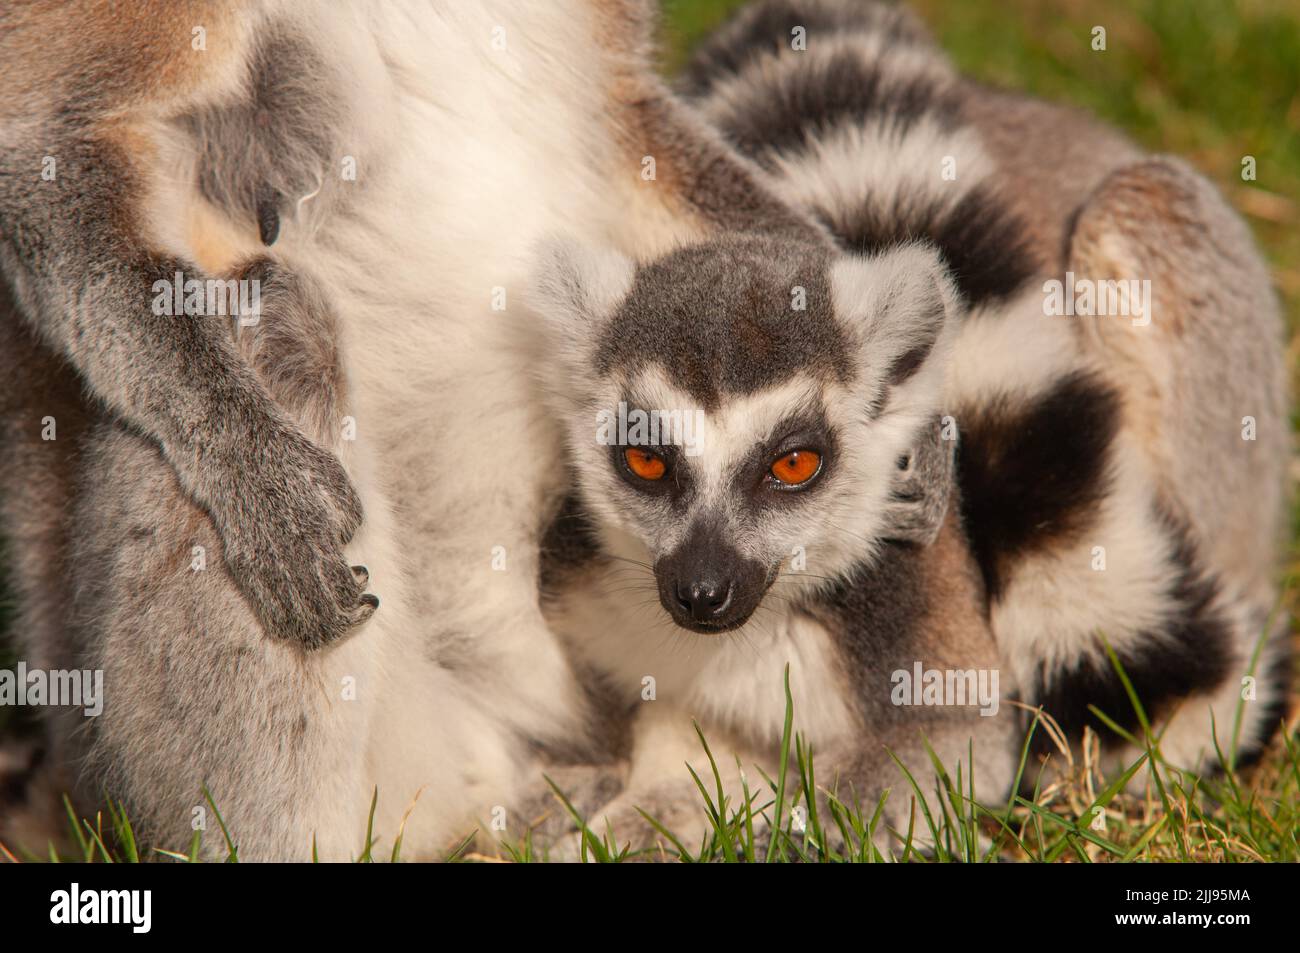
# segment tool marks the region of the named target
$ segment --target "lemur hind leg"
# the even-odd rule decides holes
[[[1105,179],[1079,211],[1071,238],[1068,267],[1078,277],[1096,281],[1137,279],[1150,281],[1149,313],[1138,316],[1081,316],[1076,324],[1086,352],[1097,356],[1122,391],[1123,426],[1136,434],[1162,503],[1188,524],[1197,548],[1222,577],[1253,597],[1271,595],[1290,443],[1280,311],[1265,264],[1255,250],[1248,230],[1215,189],[1186,163],[1170,157],[1155,157],[1124,166]]]
[[[18,660],[37,670],[68,670],[76,667],[66,631],[67,592],[63,582],[68,513],[74,482],[77,456],[96,415],[66,364],[38,342],[33,332],[19,322],[6,284],[0,280],[0,487],[0,542],[5,552],[5,584],[14,598],[13,617],[7,633]],[[66,743],[66,735],[81,721],[77,713],[47,706],[39,710],[34,739],[7,738],[0,752],[0,841],[14,851],[27,850],[43,856],[47,841],[64,846],[69,833],[60,800],[63,793],[72,793],[74,753]]]
[[[314,652],[268,633],[236,587],[225,565],[221,541],[208,515],[188,498],[155,444],[113,419],[103,419],[88,438],[79,472],[80,490],[70,522],[67,566],[73,635],[80,666],[104,670],[104,711],[78,735],[86,756],[85,774],[105,783],[104,793],[121,799],[141,836],[164,848],[186,850],[194,829],[203,829],[203,853],[220,857],[226,849],[216,819],[203,793],[205,786],[244,859],[308,859],[317,837],[322,858],[342,859],[360,847],[355,806],[367,798],[362,775],[369,703],[364,693],[355,701],[343,700],[344,678],[363,679],[371,663],[367,627],[335,647]],[[263,282],[260,324],[240,329],[239,345],[272,394],[312,437],[328,446],[342,389],[327,309],[306,278],[289,276],[262,261],[243,271],[243,278]]]
[[[1201,770],[1216,764],[1212,724],[1228,751],[1239,701],[1246,697],[1239,755],[1256,753],[1276,725],[1285,694],[1286,648],[1272,573],[1283,523],[1281,486],[1288,445],[1278,316],[1265,273],[1242,225],[1209,186],[1180,162],[1154,158],[1123,167],[1108,176],[1075,215],[1065,267],[1078,289],[1095,290],[1093,311],[1114,281],[1138,281],[1106,314],[1046,315],[1038,288],[996,319],[971,321],[957,346],[957,412],[962,434],[959,468],[968,528],[990,592],[993,622],[1007,666],[1015,670],[1025,701],[1043,706],[1075,740],[1091,725],[1118,762],[1137,756],[1089,712],[1092,705],[1133,731],[1138,717],[1103,645],[1109,642],[1149,716],[1164,725],[1162,752],[1173,765]]]
[[[1187,649],[1201,656],[1222,655],[1218,679],[1206,679],[1164,735],[1164,754],[1190,765],[1208,757],[1211,711],[1226,752],[1239,701],[1246,699],[1241,728],[1242,753],[1250,757],[1274,731],[1283,713],[1289,677],[1288,627],[1276,584],[1278,548],[1287,530],[1286,469],[1291,452],[1282,319],[1268,271],[1243,221],[1210,183],[1180,159],[1158,156],[1121,167],[1104,180],[1078,213],[1069,251],[1069,268],[1084,279],[1149,280],[1145,314],[1138,317],[1097,315],[1078,319],[1084,350],[1100,359],[1121,391],[1123,424],[1144,456],[1155,500],[1170,522],[1186,529],[1179,550],[1205,571],[1202,596],[1217,606],[1216,646],[1208,637]],[[1257,665],[1251,659],[1263,642]]]

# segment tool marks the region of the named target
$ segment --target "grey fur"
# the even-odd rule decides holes
[[[20,325],[5,323],[11,367],[6,391],[5,528],[18,559],[21,651],[31,666],[102,669],[105,673],[105,708],[100,718],[88,720],[55,710],[47,770],[86,804],[95,804],[105,789],[126,802],[141,838],[175,844],[188,842],[193,808],[209,811],[200,788],[205,784],[228,822],[265,836],[243,845],[247,858],[300,856],[311,832],[293,827],[293,812],[268,825],[264,805],[305,796],[329,739],[323,696],[299,688],[315,664],[295,646],[266,638],[266,629],[239,592],[211,517],[190,499],[156,443],[102,411],[56,389],[71,381]],[[332,417],[337,393],[319,386],[338,374],[328,354],[316,355],[331,318],[303,282],[258,265],[249,270],[266,278],[272,306],[256,329],[245,329],[239,346],[264,376],[264,387],[313,432]],[[56,417],[58,440],[40,440],[43,416]],[[251,762],[277,750],[277,771],[259,770]],[[195,546],[204,547],[207,567],[196,573],[191,564]]]
[[[154,281],[208,277],[191,263],[154,254],[146,245],[146,170],[104,119],[125,107],[110,87],[82,78],[23,121],[43,134],[0,142],[0,426],[5,437],[0,476],[10,579],[19,603],[15,634],[20,654],[32,667],[105,670],[105,713],[92,721],[56,709],[48,715],[41,791],[56,799],[65,790],[89,810],[107,793],[124,801],[142,838],[173,845],[188,843],[195,809],[208,811],[200,788],[206,784],[226,818],[252,836],[242,852],[251,858],[303,857],[311,839],[291,801],[309,810],[321,762],[339,747],[325,697],[316,689],[318,662],[301,650],[333,644],[369,618],[378,604],[341,553],[361,519],[360,504],[339,461],[329,451],[345,386],[335,347],[334,315],[315,284],[268,259],[250,262],[228,277],[261,282],[261,310],[256,326],[236,331],[240,316],[156,315]],[[174,120],[174,130],[201,158],[197,178],[208,198],[237,220],[251,215],[267,186],[288,199],[308,192],[326,151],[319,92],[308,96],[302,51],[277,36],[257,58],[256,99]],[[57,176],[41,179],[44,154],[57,158]],[[203,547],[207,567],[192,571],[193,548]],[[54,419],[58,439],[41,439],[46,417]],[[210,836],[204,850],[221,850]]]
[[[43,346],[67,360],[107,413],[155,442],[191,499],[211,514],[238,584],[272,633],[317,647],[339,638],[368,614],[340,551],[362,518],[359,503],[338,460],[307,438],[283,412],[235,350],[228,327],[220,320],[155,314],[151,308],[155,281],[202,274],[189,263],[157,257],[144,247],[136,225],[143,189],[141,175],[118,145],[71,120],[50,119],[51,151],[59,159],[59,172],[51,182],[40,177],[42,151],[24,143],[6,142],[0,162],[0,265],[17,301],[17,311],[35,330]]]
[[[799,369],[842,379],[850,378],[849,338],[833,318],[827,273],[828,249],[768,235],[742,232],[678,250],[639,269],[630,293],[602,330],[595,360],[602,375],[658,360],[675,382],[709,409],[725,395],[751,393],[785,379]],[[805,311],[791,310],[792,296],[797,288],[805,290]]]
[[[328,117],[338,112],[340,95],[331,85],[335,79],[319,51],[281,25],[272,23],[261,34],[250,59],[246,92],[232,102],[203,106],[173,120],[180,134],[194,143],[197,151],[197,185],[201,195],[236,221],[256,222],[264,244],[274,244],[283,218],[296,218],[298,199],[321,190],[328,180],[328,173],[339,152]],[[316,210],[336,197],[334,191],[312,199]]]

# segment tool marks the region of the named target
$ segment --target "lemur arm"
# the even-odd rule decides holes
[[[158,442],[186,494],[210,514],[223,542],[226,567],[270,632],[315,646],[331,641],[374,610],[342,556],[341,547],[360,523],[360,504],[337,458],[308,439],[271,398],[234,347],[226,319],[154,314],[155,281],[205,277],[187,263],[157,253],[149,245],[143,209],[154,142],[139,128],[208,94],[237,75],[260,14],[244,3],[154,0],[122,5],[82,2],[13,4],[0,12],[0,60],[6,64],[6,97],[0,104],[0,273],[13,291],[19,311],[45,345],[73,365],[90,395],[122,421]]]
[[[141,240],[137,222],[141,177],[113,136],[70,133],[44,147],[57,160],[55,176],[41,178],[41,157],[29,149],[6,148],[0,163],[0,256],[23,313],[42,339],[76,368],[89,392],[120,419],[156,440],[186,492],[211,515],[223,539],[227,567],[272,632],[316,646],[336,638],[371,612],[340,550],[362,518],[359,502],[338,459],[309,440],[277,406],[236,351],[225,318],[154,314],[155,282],[199,274],[189,263],[151,253]]]

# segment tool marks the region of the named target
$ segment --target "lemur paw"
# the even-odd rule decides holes
[[[936,538],[945,518],[954,480],[956,440],[944,439],[937,421],[927,427],[914,447],[898,461],[898,471],[894,480],[886,510],[886,525],[882,534],[885,538],[929,545]]]
[[[332,643],[369,618],[379,606],[378,596],[364,592],[370,577],[365,567],[351,567],[342,551],[361,523],[361,503],[340,461],[289,424],[281,424],[275,434],[258,442],[239,468],[241,493],[211,506],[225,549],[225,561],[235,581],[272,635],[296,641],[313,650]]]

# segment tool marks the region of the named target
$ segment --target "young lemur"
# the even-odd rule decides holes
[[[532,782],[537,751],[560,749],[581,758],[586,701],[538,605],[538,542],[564,490],[558,425],[530,396],[537,322],[523,301],[530,247],[564,222],[585,242],[641,257],[753,223],[746,210],[763,206],[774,227],[800,218],[766,196],[752,169],[670,95],[653,70],[649,0],[565,0],[544,4],[386,1],[307,5],[269,0],[110,3],[38,1],[0,9],[0,51],[7,87],[0,113],[0,260],[4,281],[0,387],[0,516],[18,606],[18,652],[31,668],[104,670],[104,709],[98,718],[50,716],[45,764],[93,810],[104,792],[122,801],[142,841],[182,849],[206,817],[205,851],[222,855],[205,788],[247,859],[348,858],[357,848],[377,788],[377,853],[402,834],[404,857],[435,857],[474,828],[522,832],[516,806]],[[258,284],[261,313],[169,313],[168,302],[216,275]],[[0,838],[12,845],[17,806],[3,805]]]
[[[797,231],[692,244],[645,263],[556,241],[542,254],[536,282],[552,345],[575,496],[554,527],[548,618],[634,724],[629,787],[591,820],[595,830],[651,839],[637,805],[689,835],[702,809],[682,762],[702,755],[691,725],[770,766],[777,754],[785,705],[780,675],[788,662],[798,728],[825,754],[817,776],[870,804],[892,785],[891,822],[906,819],[906,786],[885,750],[928,770],[921,733],[950,765],[973,743],[980,797],[1007,795],[1028,714],[1010,703],[1042,708],[1076,744],[1088,724],[1099,730],[1108,761],[1137,755],[1090,714],[1090,704],[1132,732],[1139,721],[1104,648],[1108,641],[1149,715],[1164,726],[1159,746],[1170,763],[1198,770],[1215,764],[1213,725],[1226,748],[1242,698],[1239,764],[1260,751],[1284,711],[1289,660],[1275,577],[1289,443],[1279,314],[1266,270],[1243,224],[1203,178],[1177,159],[1146,157],[1116,134],[1073,112],[977,85],[957,75],[912,16],[895,8],[840,0],[752,4],[701,46],[686,70],[683,94],[753,163],[774,193],[820,222],[832,239]],[[898,684],[917,670],[997,670],[1002,708],[986,719],[970,706],[912,708]],[[1070,273],[1087,281],[1150,279],[1150,298],[1126,316],[1048,315],[1046,283]],[[701,417],[695,432],[645,426],[655,413],[671,423]]]

